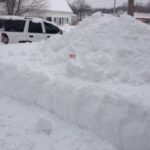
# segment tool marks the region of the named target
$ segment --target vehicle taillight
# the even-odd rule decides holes
[[[6,33],[2,33],[1,36],[1,41],[6,44],[8,44],[9,40],[8,35]]]

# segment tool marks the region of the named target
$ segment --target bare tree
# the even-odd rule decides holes
[[[71,4],[70,5],[75,14],[77,14],[79,20],[81,21],[86,15],[90,15],[91,13],[92,8],[87,4],[85,0],[77,0],[75,1]]]
[[[6,0],[5,5],[8,15],[13,15],[15,11],[16,1],[17,0]]]
[[[0,0],[0,3],[3,2],[7,1],[5,0]]]
[[[47,8],[47,0],[18,0],[17,6],[15,14],[17,15],[21,15],[27,13],[34,15],[38,15],[45,11]]]
[[[149,1],[146,6],[149,8],[150,8],[150,1]]]
[[[5,11],[6,11],[8,15],[20,15],[28,13],[29,14],[31,13],[33,15],[37,15],[41,13],[47,9],[47,0],[0,0],[4,2],[5,2]]]
[[[128,0],[128,14],[132,16],[134,15],[134,0]]]

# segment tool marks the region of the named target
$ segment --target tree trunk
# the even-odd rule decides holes
[[[114,0],[114,7],[113,14],[116,15],[116,0]]]
[[[128,15],[133,16],[134,14],[134,0],[128,0]]]
[[[14,15],[14,11],[16,3],[16,0],[6,0],[6,7],[8,15]]]

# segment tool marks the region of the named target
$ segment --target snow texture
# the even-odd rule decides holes
[[[5,94],[30,104],[40,106],[44,110],[52,112],[65,121],[76,124],[80,127],[87,130],[112,144],[119,150],[150,150],[150,132],[149,128],[150,124],[150,104],[149,99],[150,95],[149,91],[150,87],[150,53],[149,49],[150,43],[149,39],[150,27],[135,20],[125,15],[119,18],[110,16],[101,16],[101,14],[97,14],[91,17],[86,18],[78,27],[69,32],[67,32],[63,35],[54,37],[48,41],[39,43],[17,45],[13,44],[8,46],[0,45],[1,52],[0,55],[1,59],[0,68],[0,91]],[[44,131],[48,124],[47,120],[42,127]],[[53,126],[48,129],[53,132]],[[75,57],[70,57],[73,53]]]
[[[42,132],[49,135],[51,133],[52,129],[52,125],[50,121],[48,120],[46,119],[48,118],[40,117],[36,124],[35,129],[37,132]]]
[[[17,100],[7,96],[0,94],[0,150],[48,150],[46,149],[55,150],[89,150],[93,149],[94,150],[115,150],[109,143],[105,141],[100,139],[100,138],[85,131],[73,125],[70,125],[64,122],[57,118],[53,115],[43,110],[36,106],[30,105],[30,106],[18,101]],[[37,125],[37,122],[41,124],[43,124],[43,118],[44,118],[44,125],[46,120],[52,124],[52,129],[50,134],[47,134],[47,132],[36,132],[38,131],[34,129]],[[42,117],[38,117],[41,116],[42,114]],[[37,128],[40,129],[42,128]]]

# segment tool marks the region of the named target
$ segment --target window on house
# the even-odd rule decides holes
[[[48,22],[49,21],[52,21],[52,17],[47,17]]]
[[[5,20],[1,19],[0,20],[0,30],[4,30],[4,26]]]
[[[56,23],[59,24],[59,18],[57,16],[56,21]]]
[[[65,23],[68,23],[69,19],[67,18],[65,18]]]
[[[43,33],[42,28],[42,27],[41,23],[38,23],[30,21],[29,24],[29,32],[32,33]]]
[[[46,33],[53,34],[55,34],[59,32],[60,30],[55,26],[49,23],[44,22],[44,26],[45,26]]]
[[[64,23],[64,18],[62,18],[62,26]]]
[[[61,26],[62,22],[61,18],[59,18],[59,19],[59,23]]]

